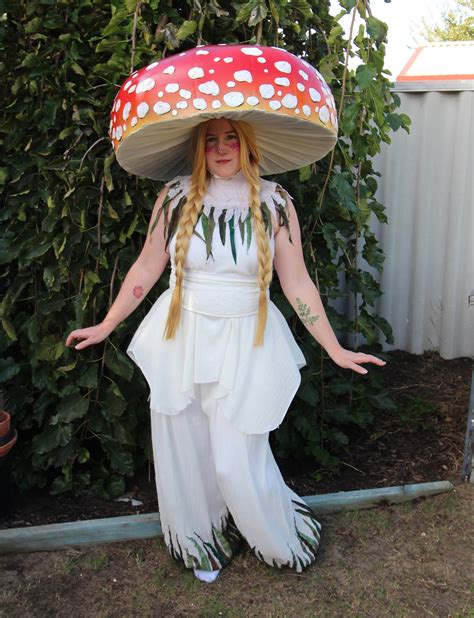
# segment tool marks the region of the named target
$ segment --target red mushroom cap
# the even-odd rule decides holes
[[[168,180],[176,175],[190,173],[191,165],[187,156],[192,129],[209,118],[222,117],[246,121],[253,125],[260,150],[262,175],[297,169],[322,158],[334,147],[337,139],[337,115],[333,96],[321,74],[307,62],[280,48],[254,45],[211,45],[198,47],[152,63],[130,75],[120,89],[115,99],[111,115],[110,134],[119,164],[129,172],[157,180]]]

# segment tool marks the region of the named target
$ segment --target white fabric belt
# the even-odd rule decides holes
[[[260,291],[256,277],[239,275],[223,275],[208,273],[193,273],[185,269],[182,293],[182,308],[192,312],[215,317],[241,317],[256,314],[258,310],[258,302]],[[176,276],[173,268],[169,279],[170,289],[174,290],[176,283]],[[267,289],[267,297],[269,300],[269,293]]]

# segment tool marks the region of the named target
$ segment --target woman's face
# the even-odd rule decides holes
[[[223,118],[209,120],[207,127],[205,143],[205,150],[207,167],[210,173],[225,178],[233,176],[241,169],[240,158],[240,143],[238,135],[235,132],[227,119]]]

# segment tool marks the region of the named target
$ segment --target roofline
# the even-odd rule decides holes
[[[417,77],[417,78],[407,81],[401,81],[397,80],[394,84],[392,90],[396,92],[411,92],[434,91],[474,91],[474,79],[471,75],[469,79],[459,79],[459,75],[454,78],[456,79],[445,79],[441,78],[436,80],[424,80]]]

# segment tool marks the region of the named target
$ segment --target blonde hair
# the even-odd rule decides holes
[[[256,235],[258,262],[258,283],[260,290],[258,305],[257,325],[253,346],[263,345],[267,316],[267,291],[272,279],[273,270],[271,250],[263,219],[259,196],[260,190],[259,168],[260,158],[253,128],[246,122],[227,119],[239,138],[240,144],[240,159],[241,169],[250,186],[250,205]],[[176,283],[172,296],[164,334],[165,339],[173,338],[178,328],[181,314],[181,300],[185,261],[191,237],[203,206],[203,199],[209,183],[210,175],[206,168],[205,143],[208,120],[199,125],[193,137],[192,146],[194,154],[190,188],[178,224],[175,248]]]

